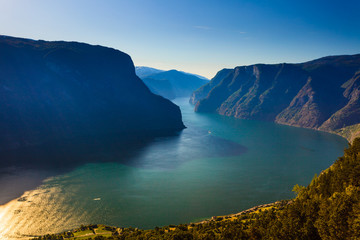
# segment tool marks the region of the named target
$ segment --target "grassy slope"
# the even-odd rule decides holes
[[[348,126],[335,131],[335,133],[347,139],[350,143],[356,138],[360,137],[360,124],[356,124],[354,125]]]

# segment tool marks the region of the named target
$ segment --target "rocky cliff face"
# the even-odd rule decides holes
[[[131,58],[126,54],[114,49],[74,42],[54,42],[38,41],[0,36],[0,150],[13,149],[25,146],[37,145],[49,140],[54,140],[83,136],[91,136],[110,133],[119,135],[148,133],[155,134],[180,130],[184,128],[179,107],[164,98],[153,94],[135,74],[135,69]]]
[[[193,93],[190,100],[195,106],[195,111],[202,112],[216,112],[223,115],[233,116],[238,118],[266,120],[289,125],[331,131],[355,124],[360,123],[360,54],[350,56],[331,56],[300,64],[278,64],[270,65],[260,64],[221,70],[207,85],[203,86]]]

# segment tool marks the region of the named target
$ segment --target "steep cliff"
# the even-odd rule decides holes
[[[83,136],[93,136],[110,133],[120,135],[133,134],[141,136],[144,132],[154,134],[176,131],[184,128],[179,107],[164,98],[153,94],[135,74],[135,69],[131,58],[123,52],[110,48],[74,42],[57,42],[37,41],[4,36],[0,36],[0,150],[15,149],[20,147],[38,145],[47,141]]]
[[[347,126],[360,123],[360,55],[331,56],[300,64],[274,64],[270,65],[260,64],[221,70],[208,84],[201,87],[193,93],[190,100],[195,106],[195,111],[202,112],[216,112],[220,114],[239,118],[265,120],[295,126],[318,129],[328,131],[334,131]]]

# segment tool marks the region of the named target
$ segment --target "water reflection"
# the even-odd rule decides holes
[[[154,139],[150,136],[139,137],[133,136],[126,136],[127,142],[124,137],[105,135],[107,136],[85,137],[48,143],[40,146],[29,147],[10,151],[4,151],[0,152],[1,165],[0,168],[0,182],[1,186],[0,193],[0,204],[3,204],[12,199],[19,197],[27,190],[33,189],[40,185],[43,180],[49,177],[66,173],[86,163],[95,162],[109,162],[113,161],[124,162],[131,161],[132,158],[136,157],[140,151]]]
[[[162,137],[142,136],[116,136],[110,135],[91,137],[85,137],[49,143],[41,146],[31,147],[4,152],[0,152],[0,159],[2,159],[2,164],[0,170],[0,182],[2,185],[0,192],[0,204],[3,204],[10,200],[20,196],[26,190],[32,189],[41,184],[42,181],[48,177],[66,173],[86,163],[111,162],[115,162],[139,168],[156,168],[167,169],[176,168],[181,164],[187,161],[197,158],[240,155],[246,151],[246,148],[234,142],[211,135],[205,130],[193,128],[188,128],[179,133],[167,134]]]
[[[152,194],[144,196],[144,189],[136,191],[136,182],[145,178],[149,186],[141,181],[141,187],[154,190],[154,183],[160,184],[157,174],[152,175],[152,168],[158,174],[158,171],[175,169],[189,161],[209,157],[232,156],[240,155],[246,152],[246,148],[234,142],[211,135],[205,129],[189,128],[182,132],[174,135],[156,138],[136,139],[127,142],[121,141],[115,137],[107,136],[94,142],[74,140],[66,143],[61,143],[61,151],[41,151],[40,147],[27,149],[22,152],[13,153],[13,162],[7,161],[8,165],[14,162],[19,166],[3,168],[0,177],[3,188],[1,192],[3,202],[19,197],[0,207],[0,239],[20,238],[48,233],[55,233],[64,230],[65,225],[67,229],[76,227],[81,223],[92,223],[91,219],[96,219],[96,222],[104,222],[101,218],[107,216],[115,217],[113,213],[122,206],[131,210],[127,213],[117,217],[121,219],[129,219],[148,198],[156,202],[152,203],[160,207],[159,213],[166,200],[164,196],[164,186],[159,189],[159,195],[163,195],[162,199],[156,200]],[[119,191],[109,193],[112,198],[116,196],[122,200],[113,206],[114,201],[106,202],[106,195],[95,188],[107,191]],[[36,188],[46,177],[47,179],[41,186],[34,190],[22,193],[26,190]],[[94,162],[94,166],[88,164],[84,167],[79,167],[86,162]],[[169,187],[175,189],[177,184],[170,184]],[[104,162],[113,162],[117,165],[108,165]],[[63,173],[78,168],[69,174]],[[146,208],[142,210],[142,214],[146,213]],[[52,175],[60,176],[48,178]],[[16,191],[9,191],[10,187]],[[94,199],[101,199],[101,201],[94,201]],[[108,208],[111,211],[105,214]],[[30,158],[34,164],[29,163]],[[31,169],[25,169],[26,165]],[[144,173],[139,169],[144,169]]]
[[[28,181],[34,190],[27,191],[19,198],[15,199],[0,207],[0,239],[21,238],[25,236],[58,232],[89,223],[100,223],[117,226],[147,228],[164,225],[188,222],[198,218],[237,212],[255,205],[292,197],[291,190],[294,184],[306,185],[314,175],[329,166],[336,157],[341,155],[346,141],[337,136],[310,130],[281,126],[271,123],[236,120],[215,115],[195,114],[186,101],[180,102],[185,124],[188,128],[175,135],[156,138],[138,138],[134,136],[128,136],[127,142],[120,141],[119,136],[105,136],[94,138],[76,139],[53,146],[48,146],[45,151],[38,149],[27,149],[22,152],[6,153],[14,158],[1,168],[0,183],[10,189],[11,183],[16,179],[24,182]],[[38,188],[34,187],[51,173],[53,177],[48,177]],[[13,175],[20,169],[28,171],[28,175],[24,173]],[[36,163],[30,165],[29,158]],[[33,176],[34,182],[29,181]]]
[[[235,142],[210,134],[207,130],[194,127],[190,127],[185,129],[177,136],[164,137],[155,139],[150,143],[139,151],[136,153],[140,154],[135,158],[124,158],[125,161],[121,161],[121,163],[131,166],[141,168],[173,169],[178,167],[182,164],[195,159],[213,157],[223,157],[238,156],[246,152],[247,148]]]

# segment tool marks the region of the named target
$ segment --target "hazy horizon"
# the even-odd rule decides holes
[[[235,0],[223,1],[172,1],[156,0],[152,1],[138,0],[108,1],[104,3],[97,0],[88,1],[82,0],[76,1],[16,0],[12,1],[0,0],[2,6],[0,10],[1,34],[10,36],[53,41],[53,40],[76,41],[106,46],[121,50],[131,56],[136,66],[146,66],[164,70],[176,69],[212,78],[220,69],[259,63],[303,62],[324,56],[360,53],[360,23],[357,19],[357,12],[360,8],[360,3],[356,1],[337,2],[311,1],[292,2],[277,0],[270,3],[266,1]]]

